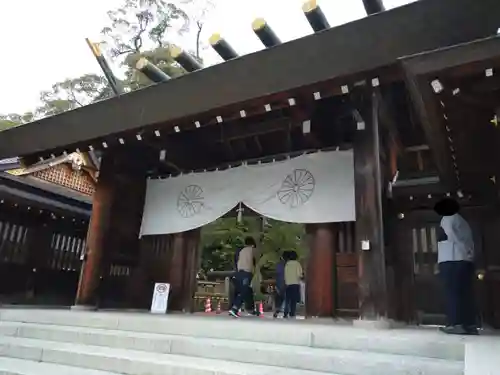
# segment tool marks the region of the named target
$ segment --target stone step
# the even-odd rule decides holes
[[[464,362],[384,354],[343,350],[321,349],[315,348],[214,339],[205,339],[182,336],[166,336],[150,334],[63,327],[21,325],[17,330],[18,337],[0,336],[0,342],[12,347],[10,356],[16,357],[32,346],[48,346],[51,350],[54,346],[60,350],[68,345],[76,344],[81,348],[98,348],[100,345],[102,350],[119,350],[161,356],[170,356],[183,358],[187,361],[197,362],[201,359],[220,360],[252,364],[281,367],[303,371],[310,371],[322,373],[336,373],[344,375],[406,375],[410,374],[427,375],[439,374],[446,375],[458,375],[463,373]],[[116,369],[100,368],[106,370],[116,371]]]
[[[195,358],[177,355],[111,348],[99,346],[82,345],[40,340],[6,337],[0,337],[0,357],[14,358],[68,366],[112,372],[119,374],[134,375],[167,375],[326,375],[327,373],[266,366],[200,358]]]
[[[64,326],[83,327],[133,332],[152,333],[254,342],[331,349],[336,349],[393,354],[464,361],[465,343],[460,338],[441,335],[434,331],[409,329],[387,330],[369,330],[347,326],[315,324],[305,321],[288,322],[269,319],[247,318],[236,320],[225,317],[208,317],[173,315],[162,315],[91,312],[37,310],[16,310],[2,309],[0,313],[0,322],[22,322],[38,324],[53,324]]]
[[[2,357],[4,358],[0,358],[0,375],[120,375],[116,373],[106,372],[97,370],[85,369],[67,366],[24,360]]]

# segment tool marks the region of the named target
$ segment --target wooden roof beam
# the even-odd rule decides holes
[[[370,15],[378,13],[385,11],[385,8],[382,0],[363,0],[363,4],[367,15]]]
[[[89,40],[91,39],[86,38],[87,43],[98,63],[115,95],[120,95],[124,93],[124,89],[122,84],[116,77],[112,71],[107,61],[103,55],[101,51],[98,43],[94,43]]]
[[[396,110],[393,106],[388,93],[383,94],[378,86],[374,88],[375,95],[377,95],[380,107],[381,125],[385,127],[390,135],[391,141],[394,145],[396,150],[399,155],[403,154],[404,147],[397,126],[395,118],[395,112]]]
[[[147,78],[156,83],[167,82],[170,78],[168,75],[155,65],[147,60],[147,59],[143,57],[138,60],[136,65],[136,69],[143,73]]]
[[[256,18],[252,24],[252,28],[254,32],[264,45],[267,48],[273,47],[277,45],[281,44],[281,41],[267,22],[262,18]]]
[[[189,53],[184,51],[178,46],[171,46],[169,50],[171,55],[173,59],[183,67],[187,72],[191,72],[202,69],[203,67],[201,63]]]
[[[216,33],[209,38],[209,42],[213,49],[226,61],[236,58],[238,55],[236,51],[232,47],[220,34]]]
[[[424,78],[414,76],[405,66],[407,77],[407,84],[413,104],[415,108],[428,143],[431,149],[438,171],[441,181],[448,190],[457,190],[459,187],[459,179],[454,172],[452,165],[451,156],[444,126],[442,122],[442,118],[438,113],[437,102],[429,82]]]
[[[316,0],[310,0],[305,2],[302,8],[305,15],[308,21],[314,32],[318,32],[330,28],[330,25],[327,19],[322,10],[318,5]]]

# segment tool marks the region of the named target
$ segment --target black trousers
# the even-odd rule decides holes
[[[292,285],[287,285],[286,287],[285,300],[285,308],[284,315],[293,317],[296,315],[296,311],[297,303],[300,302],[300,285],[298,284],[294,284]]]
[[[446,313],[449,326],[459,325],[467,327],[476,325],[477,320],[474,292],[474,282],[475,278],[474,263],[465,261],[452,261],[448,262],[443,262],[438,265],[444,288],[446,303]]]

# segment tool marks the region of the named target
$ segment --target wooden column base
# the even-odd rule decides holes
[[[74,305],[69,309],[72,311],[97,311],[97,306],[87,305]]]
[[[359,319],[353,321],[353,326],[357,328],[367,329],[380,330],[385,330],[399,328],[403,327],[404,325],[403,323],[397,322],[391,319],[382,318],[378,319]]]
[[[335,315],[335,265],[337,241],[337,228],[335,224],[323,224],[319,225],[307,224],[306,231],[309,237],[310,251],[306,273],[306,315],[309,317],[331,317]]]

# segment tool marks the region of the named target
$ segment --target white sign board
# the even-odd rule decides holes
[[[305,304],[306,300],[306,286],[305,282],[301,282],[300,285],[300,302]]]
[[[156,283],[154,289],[151,307],[151,313],[158,314],[164,314],[167,312],[169,292],[170,290],[170,284],[166,283]]]

